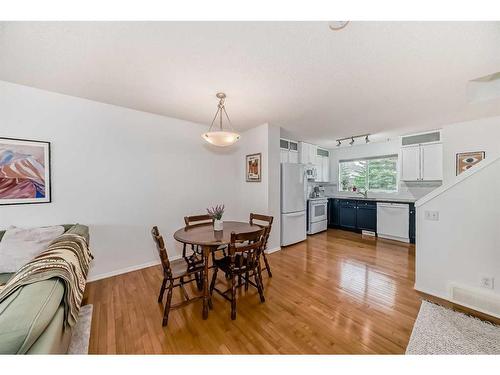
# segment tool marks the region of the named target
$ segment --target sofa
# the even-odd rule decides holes
[[[63,354],[67,352],[73,329],[64,326],[64,307],[63,303],[64,285],[59,279],[55,278],[23,286],[0,303],[0,354]],[[83,225],[75,224],[63,225],[66,233],[79,234],[89,240],[89,228]],[[13,274],[0,273],[0,284],[7,282]],[[0,230],[0,242],[5,232]]]

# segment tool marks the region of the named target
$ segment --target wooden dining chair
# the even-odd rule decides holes
[[[223,297],[231,302],[231,319],[236,320],[236,289],[243,285],[237,282],[237,278],[245,277],[244,281],[249,284],[257,288],[261,302],[265,302],[261,278],[260,262],[259,261],[263,246],[263,238],[266,231],[266,227],[256,232],[246,233],[231,233],[231,238],[227,256],[215,260],[215,268],[210,287],[210,292],[212,295],[214,290]],[[226,291],[222,291],[216,288],[217,273],[219,269],[229,276],[230,282],[230,287]],[[255,281],[253,282],[248,279],[253,276]]]
[[[197,225],[209,224],[213,223],[213,219],[207,214],[203,215],[186,216],[184,217],[184,221],[186,226]],[[193,254],[196,254],[201,255],[202,252],[200,247],[199,246],[191,245],[191,248],[193,252]],[[187,246],[188,245],[184,244],[183,249],[183,256],[184,258],[188,258],[187,251]]]
[[[183,246],[182,256],[187,262],[191,264],[195,264],[199,262],[203,257],[201,246],[191,245],[191,254],[187,254],[187,244],[184,243]],[[185,216],[184,221],[186,226],[199,225],[209,224],[213,223],[213,219],[207,214],[201,214],[203,215]],[[199,290],[203,290],[203,278],[196,276],[196,283]]]
[[[171,262],[168,258],[168,256],[163,238],[159,232],[158,227],[154,226],[151,231],[155,243],[159,254],[163,271],[163,279],[158,299],[158,303],[162,303],[165,290],[168,289],[167,300],[165,304],[162,326],[167,326],[169,314],[170,310],[182,307],[201,298],[201,296],[190,298],[184,286],[186,284],[197,280],[198,278],[203,279],[204,265],[203,261],[193,264],[189,263],[184,259],[179,259]],[[180,287],[182,291],[185,300],[175,305],[171,305],[173,288]]]
[[[213,218],[207,214],[202,215],[188,216],[184,217],[184,221],[186,226],[199,225],[213,224]],[[203,255],[201,247],[193,245],[191,245],[192,252],[199,257]],[[225,253],[226,246],[220,246],[217,250],[212,252],[212,259],[215,259],[216,254],[219,250],[221,252],[222,256],[226,256],[226,251]],[[183,257],[187,258],[186,257],[186,244],[183,245]]]
[[[263,244],[262,257],[264,261],[267,272],[269,277],[272,277],[272,273],[265,251],[267,249],[267,245],[270,233],[272,228],[273,218],[272,216],[262,215],[260,214],[250,213],[250,219],[249,221],[251,225],[257,225],[261,227],[267,227],[268,230],[266,232],[263,240]]]

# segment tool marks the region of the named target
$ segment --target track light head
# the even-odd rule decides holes
[[[337,146],[336,144],[337,147],[341,146],[341,141],[339,140],[337,140]]]
[[[353,137],[351,137],[351,141],[348,143],[352,146],[354,143],[355,142]]]
[[[366,143],[369,143],[370,142],[369,137],[370,136],[366,135],[365,140]]]

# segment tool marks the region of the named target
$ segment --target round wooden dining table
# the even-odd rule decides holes
[[[222,231],[214,231],[212,223],[187,226],[178,230],[174,234],[174,238],[178,241],[185,244],[197,245],[201,247],[204,259],[203,290],[203,319],[207,319],[209,308],[212,306],[209,288],[208,275],[209,266],[208,265],[210,254],[222,245],[230,245],[231,232],[240,233],[249,233],[258,231],[262,229],[259,225],[252,225],[247,222],[229,221],[224,221]]]

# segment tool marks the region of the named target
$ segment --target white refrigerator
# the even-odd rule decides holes
[[[292,163],[281,163],[281,246],[287,246],[302,241],[306,239],[306,202],[305,191],[306,185],[304,165]]]

